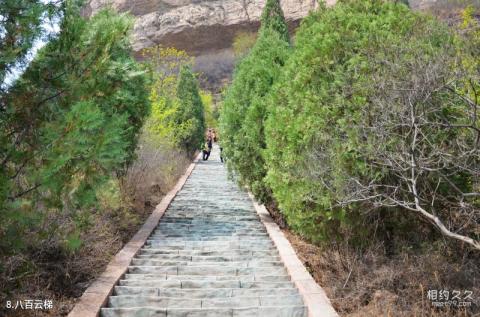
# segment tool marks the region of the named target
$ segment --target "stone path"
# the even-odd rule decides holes
[[[220,161],[218,148],[214,147],[209,161],[198,163],[182,189],[177,195],[146,244],[132,261],[125,276],[120,280],[108,302],[108,306],[101,311],[101,317],[151,317],[155,316],[182,317],[206,316],[210,317],[247,316],[276,317],[307,316],[307,310],[299,293],[291,281],[275,247],[255,211],[251,199],[233,182],[227,179],[226,169]]]

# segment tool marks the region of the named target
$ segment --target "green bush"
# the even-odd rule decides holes
[[[410,207],[414,200],[402,173],[408,164],[397,170],[390,165],[409,151],[412,134],[408,127],[409,102],[415,104],[414,122],[432,122],[423,132],[432,134],[422,140],[421,149],[414,150],[420,160],[435,156],[436,150],[447,147],[450,154],[457,153],[454,146],[447,143],[449,138],[463,138],[461,134],[450,133],[439,127],[440,122],[460,123],[466,117],[465,104],[459,104],[459,99],[446,89],[439,91],[448,78],[455,56],[453,37],[444,25],[431,18],[410,11],[405,5],[372,0],[360,1],[341,1],[329,10],[323,7],[305,19],[297,33],[295,51],[285,67],[281,78],[269,95],[269,114],[265,129],[267,147],[265,158],[268,172],[267,181],[289,224],[304,236],[314,241],[336,237],[346,238],[346,234],[360,235],[368,228],[368,211],[374,209],[405,209],[400,202],[407,202]],[[418,174],[419,188],[426,203],[435,196],[430,190],[439,179],[436,175],[423,171]],[[468,182],[470,176],[460,173],[455,176],[463,179],[458,184]],[[436,212],[449,205],[444,202]]]
[[[290,41],[289,37],[288,26],[285,20],[282,8],[279,0],[267,0],[262,12],[261,19],[261,24],[260,33],[268,30],[276,32],[280,37],[280,39],[286,42]]]
[[[251,51],[236,67],[232,85],[229,88],[225,96],[221,112],[220,125],[224,153],[228,160],[228,167],[238,173],[240,182],[248,186],[258,199],[266,203],[270,198],[270,189],[266,186],[264,179],[266,172],[262,153],[265,148],[265,141],[263,127],[263,122],[267,114],[264,99],[274,83],[281,74],[281,70],[289,56],[291,50],[288,41],[288,30],[278,1],[267,1],[262,17],[262,24],[257,41]]]
[[[138,133],[149,110],[148,92],[149,72],[132,58],[129,34],[134,21],[126,15],[119,15],[110,10],[103,10],[89,20],[79,17],[80,8],[69,1],[65,6],[60,33],[43,48],[22,76],[4,97],[5,105],[1,113],[0,149],[1,155],[0,178],[0,253],[15,251],[12,245],[18,246],[31,232],[44,236],[64,234],[55,230],[56,224],[45,225],[50,213],[65,213],[66,223],[75,218],[76,213],[88,210],[97,204],[97,191],[116,174],[121,174],[134,157]]]
[[[160,46],[144,49],[143,54],[153,69],[160,70],[153,73],[154,81],[152,85],[150,96],[151,106],[151,112],[145,123],[143,137],[145,141],[153,146],[163,147],[168,144],[169,146],[178,147],[182,151],[186,151],[182,144],[183,132],[190,123],[186,121],[182,122],[178,121],[178,116],[177,111],[182,111],[177,95],[177,91],[181,66],[192,65],[194,60],[183,51],[172,48],[164,48]]]
[[[177,89],[176,92],[178,100],[178,106],[172,120],[177,125],[182,125],[184,128],[175,132],[176,133],[175,137],[178,141],[178,143],[187,153],[192,154],[202,146],[205,130],[205,119],[204,106],[201,99],[197,81],[189,66],[183,66],[180,71]]]

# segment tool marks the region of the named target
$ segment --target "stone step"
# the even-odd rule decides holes
[[[239,242],[255,240],[260,241],[268,241],[268,236],[259,235],[251,236],[226,235],[211,236],[192,234],[193,235],[185,235],[173,237],[171,236],[153,235],[149,237],[149,241],[169,241],[173,242],[192,241],[215,241],[226,242],[224,241],[233,242]]]
[[[190,213],[181,214],[179,213],[175,215],[176,219],[190,219],[190,222],[179,222],[177,220],[172,223],[177,224],[192,224],[205,223],[218,224],[221,222],[226,222],[231,226],[235,225],[234,222],[239,221],[243,221],[246,223],[236,223],[236,225],[247,225],[258,226],[257,220],[256,216],[252,216],[237,214],[218,214],[196,213]],[[167,225],[169,223],[167,219]]]
[[[159,225],[158,224],[159,228],[166,227],[193,227],[209,229],[217,229],[221,228],[230,229],[232,228],[247,229],[251,228],[256,229],[261,229],[262,225],[259,221],[259,219],[252,218],[247,220],[248,219],[239,220],[237,217],[230,219],[223,218],[223,219],[216,217],[214,218],[196,218],[192,219],[186,218],[179,218],[176,220],[166,220]]]
[[[258,216],[252,214],[251,216],[235,216],[231,215],[227,216],[216,216],[214,215],[210,216],[206,216],[201,219],[196,218],[191,215],[183,217],[184,216],[172,217],[168,216],[161,220],[164,223],[182,223],[186,224],[199,223],[209,223],[207,222],[215,223],[224,222],[233,224],[240,221],[250,222],[259,221]]]
[[[230,222],[238,220],[243,220],[247,221],[251,220],[258,221],[258,219],[250,213],[240,214],[235,213],[231,212],[227,213],[218,213],[196,212],[186,212],[182,213],[178,212],[174,216],[178,219],[191,219],[195,221],[192,223],[205,222],[211,220],[216,222],[225,221]],[[250,223],[254,225],[257,225],[257,223]]]
[[[198,213],[211,211],[212,212],[217,212],[233,214],[239,214],[243,213],[252,215],[251,206],[246,205],[240,206],[241,205],[230,206],[226,208],[224,204],[219,204],[214,204],[207,206],[193,206],[186,204],[180,206],[176,204],[172,204],[169,209],[170,216],[173,216],[180,212],[183,213],[187,212],[192,213]],[[229,203],[227,200],[225,203]]]
[[[179,275],[157,274],[127,274],[123,275],[125,280],[148,280],[152,279],[163,280],[179,280],[184,281],[188,280],[213,281],[218,281],[239,280],[242,282],[290,282],[290,275],[262,275],[240,276],[233,275],[231,276],[224,276],[192,275]]]
[[[264,237],[268,238],[268,232],[254,231],[249,230],[244,232],[233,231],[201,232],[190,231],[188,232],[180,232],[177,230],[171,230],[167,232],[166,230],[160,230],[153,233],[150,237],[169,238],[180,238],[193,236],[194,237],[213,237],[213,238],[217,237],[221,238],[228,237],[242,237],[249,238]]]
[[[198,226],[194,225],[187,227],[188,226],[170,227],[157,227],[153,233],[153,234],[168,235],[191,234],[198,235],[232,235],[267,234],[265,228],[252,228],[241,226],[234,227],[230,227]]]
[[[268,233],[256,230],[255,231],[251,230],[247,230],[246,232],[240,232],[231,230],[225,231],[212,232],[190,231],[187,232],[179,230],[158,230],[151,235],[152,238],[156,236],[164,238],[179,238],[192,236],[197,237],[228,237],[235,238],[239,237],[247,239],[258,238],[268,238]]]
[[[168,309],[144,307],[140,308],[103,308],[101,312],[101,317],[184,317],[250,317],[254,316],[259,317],[307,317],[307,312],[306,307],[302,306],[278,306],[274,307],[259,307],[237,308],[203,308],[198,309],[172,308]]]
[[[168,288],[194,289],[211,288],[242,288],[246,289],[253,288],[293,288],[294,284],[291,282],[244,282],[240,280],[211,281],[195,280],[160,280],[150,279],[146,280],[138,279],[130,279],[126,280],[120,280],[118,285],[121,286],[147,287]]]
[[[181,245],[179,244],[188,245],[198,246],[213,245],[249,245],[256,244],[269,245],[273,245],[273,243],[268,237],[264,236],[257,237],[255,236],[251,237],[245,236],[240,237],[230,236],[221,236],[219,240],[214,240],[210,241],[206,240],[197,240],[198,235],[194,235],[193,238],[188,237],[181,237],[156,239],[152,239],[151,235],[147,241],[148,242],[154,242],[157,244],[170,244]]]
[[[192,229],[189,231],[183,230],[176,228],[178,229],[158,229],[153,232],[152,236],[159,236],[167,238],[183,237],[190,236],[214,237],[221,236],[232,236],[255,237],[268,237],[268,233],[264,230],[256,229],[240,230],[236,229],[218,230],[207,230],[209,231]]]
[[[173,224],[208,225],[218,225],[221,223],[225,224],[229,226],[247,226],[258,227],[258,223],[259,219],[254,216],[221,216],[223,217],[211,215],[213,216],[191,217],[178,217],[174,219],[165,219],[164,224]]]
[[[250,210],[246,209],[240,209],[236,208],[235,210],[231,209],[218,209],[215,205],[190,208],[186,207],[172,208],[169,211],[169,216],[173,217],[189,217],[201,215],[205,215],[209,217],[214,216],[230,216],[234,217],[243,216],[248,216],[250,217],[255,215]]]
[[[141,274],[159,274],[182,275],[282,275],[286,274],[286,269],[283,267],[254,267],[242,268],[218,266],[166,266],[162,267],[154,266],[128,266],[128,273]]]
[[[142,248],[145,250],[152,249],[156,249],[173,250],[190,252],[199,251],[211,251],[224,252],[232,250],[247,250],[252,251],[273,252],[277,249],[273,246],[265,245],[247,245],[249,244],[242,245],[236,244],[238,245],[202,245],[185,245],[187,246],[179,245],[167,245],[160,243],[149,243]]]
[[[114,294],[119,295],[131,295],[154,296],[158,296],[182,298],[215,298],[234,297],[271,296],[278,296],[276,297],[290,296],[298,294],[298,290],[295,288],[269,288],[265,289],[259,288],[214,288],[192,289],[170,288],[149,287],[127,286],[115,286]]]
[[[177,195],[173,201],[175,204],[184,203],[191,205],[192,202],[194,206],[200,206],[194,204],[196,202],[200,203],[205,202],[210,205],[214,204],[221,205],[221,203],[228,203],[232,201],[239,202],[237,203],[242,203],[247,207],[249,202],[248,196],[239,197],[233,193],[230,195],[227,194],[219,195],[217,199],[213,201],[211,198],[210,192],[197,192],[192,195],[186,190],[185,192],[181,192]],[[227,201],[227,198],[232,199]],[[213,184],[209,182],[208,184]]]
[[[246,234],[267,233],[265,228],[257,227],[253,227],[237,226],[233,227],[209,226],[202,226],[190,225],[188,226],[157,226],[153,234],[202,234],[206,235],[241,234]]]
[[[214,204],[219,202],[219,200],[212,200],[211,198],[212,194],[210,186],[214,186],[216,184],[220,185],[225,181],[215,183],[217,182],[210,180],[207,182],[200,182],[195,179],[195,184],[196,186],[189,191],[187,186],[185,191],[181,191],[174,199],[175,202],[186,201],[202,201],[206,199],[208,203]],[[232,197],[236,201],[241,202],[248,203],[248,196],[244,195],[238,195],[234,188],[229,191],[222,191],[223,193],[217,197]],[[208,187],[206,187],[206,190],[199,190],[200,184],[208,184]],[[191,175],[195,178],[195,173]],[[222,187],[218,189],[223,189]]]
[[[156,240],[148,239],[146,243],[147,245],[164,246],[181,246],[187,249],[192,249],[204,247],[227,247],[231,248],[240,247],[240,248],[254,246],[266,246],[270,247],[274,245],[272,241],[267,239],[250,239],[230,240],[226,239],[217,241],[211,241],[174,239]]]
[[[256,246],[265,246],[269,247],[274,245],[272,241],[265,239],[260,239],[256,240],[254,239],[246,240],[224,241],[207,241],[185,240],[154,240],[148,239],[146,243],[147,245],[166,246],[182,246],[189,249],[194,248],[209,247],[222,247],[235,248],[240,247],[240,249],[244,247]]]
[[[247,194],[228,178],[224,165],[219,163],[218,148],[215,148],[209,161],[198,163],[184,185],[172,202],[145,244],[131,262],[126,272],[118,283],[108,301],[110,307],[102,309],[101,317],[196,317],[252,317],[307,317],[307,311],[297,289],[280,259],[277,249],[255,211]]]
[[[131,263],[131,265],[136,266],[156,266],[160,267],[167,266],[219,266],[244,268],[249,267],[274,267],[283,266],[283,262],[277,261],[264,261],[260,259],[256,260],[246,261],[214,261],[210,262],[204,261],[178,261],[176,260],[172,261],[166,260],[146,259],[142,259],[134,258]]]
[[[239,261],[250,261],[254,260],[271,261],[280,261],[280,256],[262,255],[263,256],[255,255],[257,256],[249,255],[223,256],[196,256],[188,255],[166,254],[140,254],[134,258],[138,259],[167,260],[168,261],[181,261],[204,262],[216,262]]]
[[[164,254],[177,255],[200,256],[228,256],[226,257],[235,256],[251,256],[255,257],[270,256],[278,256],[278,250],[271,248],[272,249],[255,250],[241,249],[219,250],[185,250],[171,249],[155,248],[150,246],[146,246],[140,250],[139,254]]]
[[[108,306],[113,308],[117,307],[122,308],[149,307],[162,308],[240,308],[266,306],[300,306],[304,304],[300,295],[295,295],[279,297],[278,296],[254,297],[240,297],[218,298],[205,298],[201,299],[183,298],[179,298],[156,296],[142,296],[118,295],[109,297]]]

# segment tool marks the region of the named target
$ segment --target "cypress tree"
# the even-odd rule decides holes
[[[250,52],[235,69],[233,82],[226,94],[222,110],[220,124],[224,154],[228,157],[229,167],[237,172],[240,182],[248,186],[257,199],[263,202],[267,202],[271,199],[270,190],[264,181],[266,173],[265,164],[263,157],[263,152],[266,146],[263,125],[268,112],[264,100],[280,74],[280,70],[286,62],[290,54],[289,35],[287,26],[278,0],[267,0],[261,19],[262,24],[257,41]]]
[[[278,32],[281,38],[287,42],[289,42],[289,35],[288,28],[279,0],[267,0],[261,16],[261,26],[260,33],[262,34],[266,30],[272,30]]]
[[[0,7],[0,11],[2,35],[0,38],[0,91],[3,95],[5,89],[3,86],[6,76],[12,72],[15,68],[24,66],[27,61],[27,56],[33,45],[36,40],[47,33],[42,24],[59,15],[61,10],[60,8],[51,3],[45,3],[41,1],[19,0],[2,0]]]
[[[0,255],[14,251],[27,242],[21,237],[33,234],[45,237],[49,227],[55,228],[56,223],[44,227],[44,221],[51,221],[50,214],[64,212],[66,221],[75,220],[76,215],[91,210],[97,204],[97,193],[114,174],[119,175],[124,172],[125,165],[132,160],[137,141],[137,135],[149,110],[148,92],[149,82],[148,71],[131,57],[131,47],[128,35],[133,25],[133,19],[124,14],[119,15],[110,10],[103,10],[88,20],[81,17],[75,3],[68,1],[64,11],[59,34],[40,50],[26,70],[2,98],[6,103],[0,103],[0,202]],[[59,229],[58,236],[64,233]]]
[[[202,144],[205,127],[204,107],[199,92],[198,83],[190,67],[188,66],[183,66],[180,71],[177,93],[178,105],[174,120],[175,124],[182,125],[188,124],[180,131],[181,135],[176,136],[180,144],[188,153],[193,154],[196,149]]]

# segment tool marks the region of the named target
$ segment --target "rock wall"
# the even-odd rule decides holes
[[[184,50],[197,60],[196,70],[203,73],[202,78],[202,86],[217,91],[229,80],[234,66],[234,56],[231,48],[234,37],[239,31],[256,31],[259,26],[261,13],[266,0],[89,0],[84,10],[84,14],[89,16],[106,6],[111,6],[121,12],[129,12],[136,17],[133,38],[133,46],[137,55],[144,48],[160,44],[166,47],[173,47]],[[292,31],[309,12],[317,6],[317,0],[280,0],[286,18]],[[452,2],[465,0],[410,0],[411,8],[423,10],[433,7],[443,7],[450,6]],[[337,0],[327,0],[327,5],[333,5]],[[477,4],[480,0],[467,0]]]
[[[197,56],[209,52],[229,48],[235,35],[238,31],[255,30],[259,27],[259,21],[265,0],[118,0],[91,0],[85,9],[86,15],[91,15],[101,8],[109,5],[122,12],[127,11],[136,16],[134,35],[134,47],[135,51],[158,44],[174,47],[185,50],[192,55]],[[287,21],[294,26],[316,6],[316,0],[282,0],[281,2]]]
[[[202,83],[204,87],[218,90],[230,77],[235,62],[231,48],[234,37],[239,31],[256,31],[260,25],[259,21],[265,0],[90,0],[83,11],[88,17],[107,5],[121,12],[129,12],[136,17],[133,40],[133,47],[137,53],[144,48],[160,44],[166,47],[173,47],[184,50],[189,54],[196,57],[197,63],[197,71],[203,72]],[[301,19],[307,15],[309,11],[316,7],[316,0],[280,0],[287,21],[292,29],[296,27]]]

